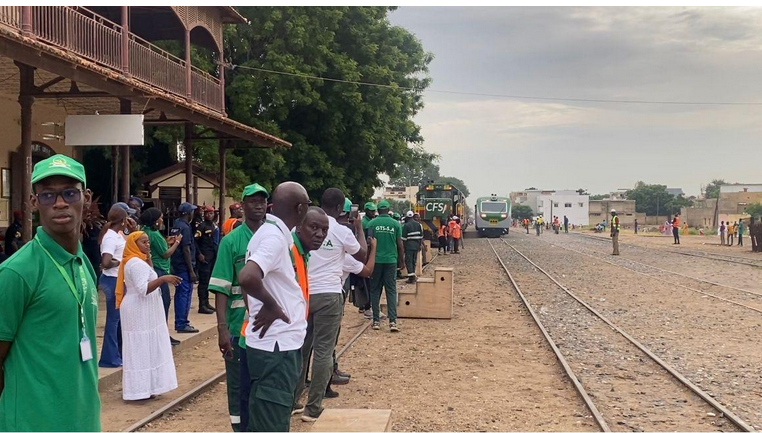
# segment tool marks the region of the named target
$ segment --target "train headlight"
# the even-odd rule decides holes
[[[501,218],[507,218],[507,214],[501,214]]]
[[[484,213],[482,213],[481,212],[480,217],[484,219],[485,218],[488,216]]]

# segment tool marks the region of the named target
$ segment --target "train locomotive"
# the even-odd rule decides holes
[[[511,215],[511,206],[510,199],[506,197],[500,197],[494,194],[488,197],[479,197],[476,202],[475,209],[475,226],[479,237],[497,238],[508,233],[512,222]]]
[[[444,183],[436,183],[430,182],[416,195],[417,203],[415,209],[421,218],[421,223],[424,230],[424,239],[430,240],[432,246],[436,248],[439,246],[437,233],[439,227],[442,222],[447,223],[450,216],[458,216],[461,220],[463,231],[467,226],[467,208],[465,196],[458,188],[450,184]]]

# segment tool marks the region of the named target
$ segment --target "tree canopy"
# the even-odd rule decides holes
[[[439,167],[437,163],[440,159],[440,154],[426,152],[421,145],[417,145],[410,149],[407,155],[399,163],[395,164],[395,168],[388,183],[392,186],[402,187],[409,186],[417,186],[421,187],[430,181],[438,180],[440,176]]]
[[[649,184],[639,181],[634,188],[626,192],[626,198],[632,200],[636,200],[636,212],[643,212],[649,215],[671,215],[679,212],[681,208],[690,206],[694,203],[689,199],[684,197],[684,195],[674,196],[666,190],[666,185],[653,184]]]
[[[713,179],[710,183],[706,185],[704,193],[705,198],[710,198],[714,199],[719,198],[720,186],[728,184],[724,179]]]
[[[751,216],[756,219],[762,217],[762,204],[758,203],[752,203],[746,207],[745,212]]]
[[[511,215],[512,219],[517,219],[521,220],[525,218],[531,219],[534,215],[531,207],[524,205],[519,204],[512,206]]]
[[[456,177],[446,176],[444,177],[440,177],[434,182],[439,183],[446,183],[456,187],[467,197],[470,195],[470,192],[464,181]]]
[[[608,198],[610,196],[606,194],[594,194],[589,197],[589,200],[604,200]]]

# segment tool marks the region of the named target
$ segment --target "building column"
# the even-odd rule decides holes
[[[33,192],[31,183],[32,169],[32,107],[35,99],[31,95],[34,89],[34,68],[28,65],[16,62],[20,74],[19,103],[21,107],[21,155],[23,162],[22,183],[21,187],[23,220],[22,223],[22,239],[26,242],[32,239],[32,209],[30,199]]]
[[[227,169],[226,164],[226,160],[227,142],[220,140],[219,145],[220,170],[219,187],[219,224],[221,227],[225,220],[225,199],[227,191],[226,182],[226,173]]]
[[[111,160],[112,164],[111,179],[111,187],[112,191],[111,198],[111,205],[119,201],[119,146],[111,146]]]
[[[224,54],[222,48],[220,48],[219,59],[219,76],[221,92],[221,112],[225,115],[225,75]]]
[[[22,35],[26,37],[33,37],[33,29],[32,6],[21,6],[21,21]]]
[[[191,43],[190,30],[186,28],[185,33],[185,52],[186,74],[186,96],[190,101],[192,98],[192,78],[191,47]]]
[[[129,6],[121,6],[121,26],[122,30],[121,35],[121,61],[122,71],[125,76],[130,76],[129,57]]]
[[[184,125],[184,138],[185,160],[185,179],[186,201],[189,202],[193,202],[193,148],[192,136],[193,128],[193,123],[187,121]]]
[[[131,175],[130,168],[130,146],[120,146],[121,152],[121,195],[122,201],[126,203],[129,199],[130,195],[130,179]],[[131,114],[131,101],[124,99],[120,99],[120,114]]]

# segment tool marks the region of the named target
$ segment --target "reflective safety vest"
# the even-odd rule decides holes
[[[618,216],[613,216],[611,220],[611,226],[614,230],[618,232],[619,230],[619,220]]]
[[[296,276],[296,280],[300,287],[301,287],[302,293],[306,302],[306,308],[305,317],[307,317],[309,312],[309,288],[307,270],[307,265],[309,254],[306,254],[307,260],[305,260],[305,255],[302,254],[298,245],[297,244],[299,241],[295,233],[292,233],[295,243],[291,245],[290,255]]]

